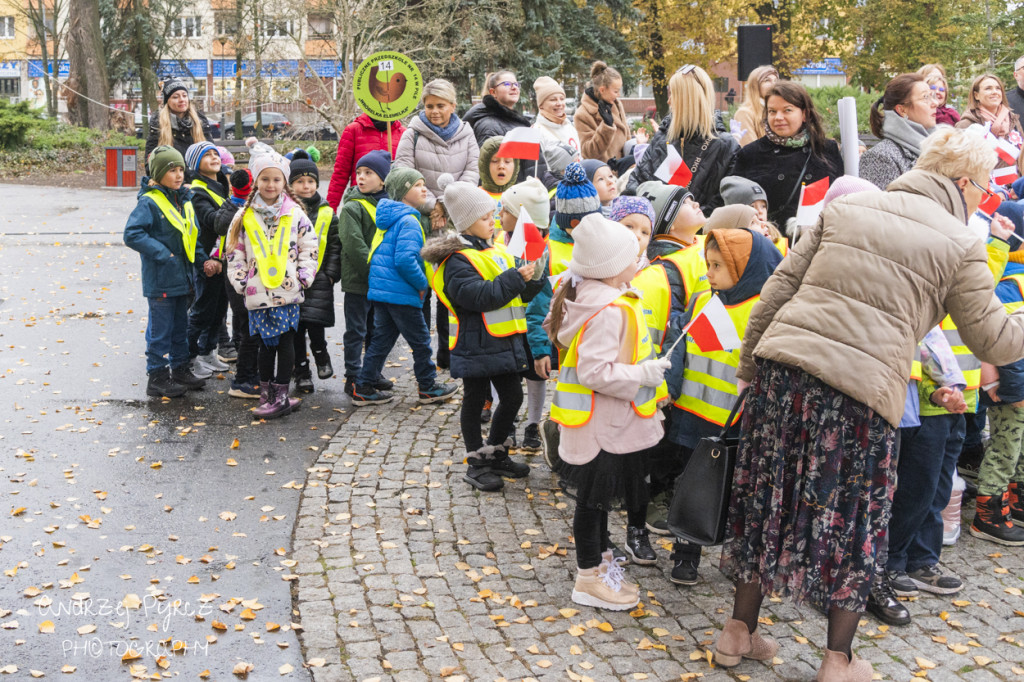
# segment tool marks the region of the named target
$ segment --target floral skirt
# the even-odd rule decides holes
[[[720,568],[727,577],[740,582],[759,582],[764,595],[775,591],[826,611],[832,607],[858,612],[864,610],[876,565],[876,545],[885,534],[889,520],[896,478],[896,429],[865,405],[836,390],[800,369],[759,359],[757,372],[748,392]]]

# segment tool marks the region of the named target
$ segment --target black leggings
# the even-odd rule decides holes
[[[576,547],[578,569],[588,569],[598,566],[602,561],[602,555],[608,548],[608,512],[582,505],[576,505],[573,522],[573,531]],[[638,527],[643,527],[646,521],[647,504],[640,508],[627,511],[628,525]]]
[[[296,334],[292,329],[280,335],[278,346],[266,346],[261,337],[259,342],[258,365],[261,382],[272,382],[285,385],[290,383],[294,367],[295,357],[294,337]],[[275,360],[277,368],[275,376]]]
[[[492,419],[488,445],[502,445],[512,432],[515,418],[523,402],[522,378],[516,373],[509,373],[495,376],[475,378],[463,378],[463,399],[460,418],[462,435],[467,451],[472,452],[479,450],[483,445],[482,431],[480,417],[485,402],[491,399],[491,384],[495,387],[499,397],[499,402]]]
[[[315,352],[327,349],[327,345],[324,326],[312,323],[300,322],[299,327],[294,339],[294,350],[295,354],[294,361],[299,365],[304,365],[308,364],[307,355],[306,340],[307,334],[309,338],[309,349]]]

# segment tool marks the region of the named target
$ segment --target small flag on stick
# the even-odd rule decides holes
[[[819,217],[824,207],[824,199],[829,187],[829,178],[825,177],[808,185],[802,185],[801,190],[799,204],[796,218],[798,225],[807,226],[816,224]]]

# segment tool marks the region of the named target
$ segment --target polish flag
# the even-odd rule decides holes
[[[706,353],[719,350],[729,351],[741,347],[741,341],[731,318],[720,298],[715,294],[683,331],[683,335],[688,333],[693,339],[701,350]]]
[[[1021,149],[1008,140],[991,136],[994,140],[994,147],[997,154],[1001,160],[1008,164],[1016,164],[1018,158],[1021,152]]]
[[[800,195],[799,206],[796,216],[797,224],[803,226],[810,226],[815,225],[824,207],[824,199],[830,185],[829,178],[826,177],[808,185],[802,185]]]
[[[503,141],[496,153],[495,157],[538,161],[541,148],[541,134],[539,130],[529,127],[516,127],[505,133]]]
[[[1011,184],[1020,178],[1015,165],[1012,165],[997,169],[992,172],[992,183],[999,186],[1006,186]]]
[[[981,212],[990,217],[991,217],[1002,202],[1002,196],[999,194],[991,191],[991,187],[989,187],[989,192],[983,198],[978,207]]]
[[[665,159],[654,173],[657,178],[668,184],[683,187],[688,187],[693,177],[689,167],[684,163],[682,158],[673,145],[667,144],[667,155]]]
[[[507,244],[507,248],[512,255],[528,261],[537,261],[543,254],[546,244],[535,223],[530,216],[525,206],[522,206],[515,228]]]

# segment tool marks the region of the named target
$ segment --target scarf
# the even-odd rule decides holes
[[[251,205],[251,207],[257,215],[261,218],[268,228],[270,228],[277,224],[280,211],[283,206],[284,198],[285,194],[283,192],[272,205],[267,204],[258,192],[255,198]]]
[[[797,134],[789,137],[783,137],[776,134],[771,128],[765,116],[763,123],[766,137],[773,143],[779,146],[790,148],[801,148],[805,146],[809,143],[809,133],[805,125],[801,127]]]
[[[1004,138],[1010,133],[1010,109],[1001,103],[995,114],[980,106],[974,111],[983,123],[991,123],[990,129],[993,135],[999,138]]]
[[[425,112],[421,111],[418,118],[433,132],[445,142],[449,142],[458,130],[461,124],[461,120],[457,114],[452,114],[447,125],[443,128],[436,126],[427,119]]]
[[[920,143],[928,136],[929,131],[919,124],[904,118],[893,110],[885,110],[882,128],[883,137],[892,141],[916,159],[921,154]]]
[[[182,129],[184,131],[190,131],[192,127],[193,123],[192,119],[187,110],[183,115],[179,116],[175,114],[172,114],[171,119],[172,126]]]
[[[544,112],[540,112],[536,120],[537,122],[546,127],[556,129],[564,125],[568,122],[568,116],[564,110],[561,119],[557,121],[548,118],[548,114]]]

